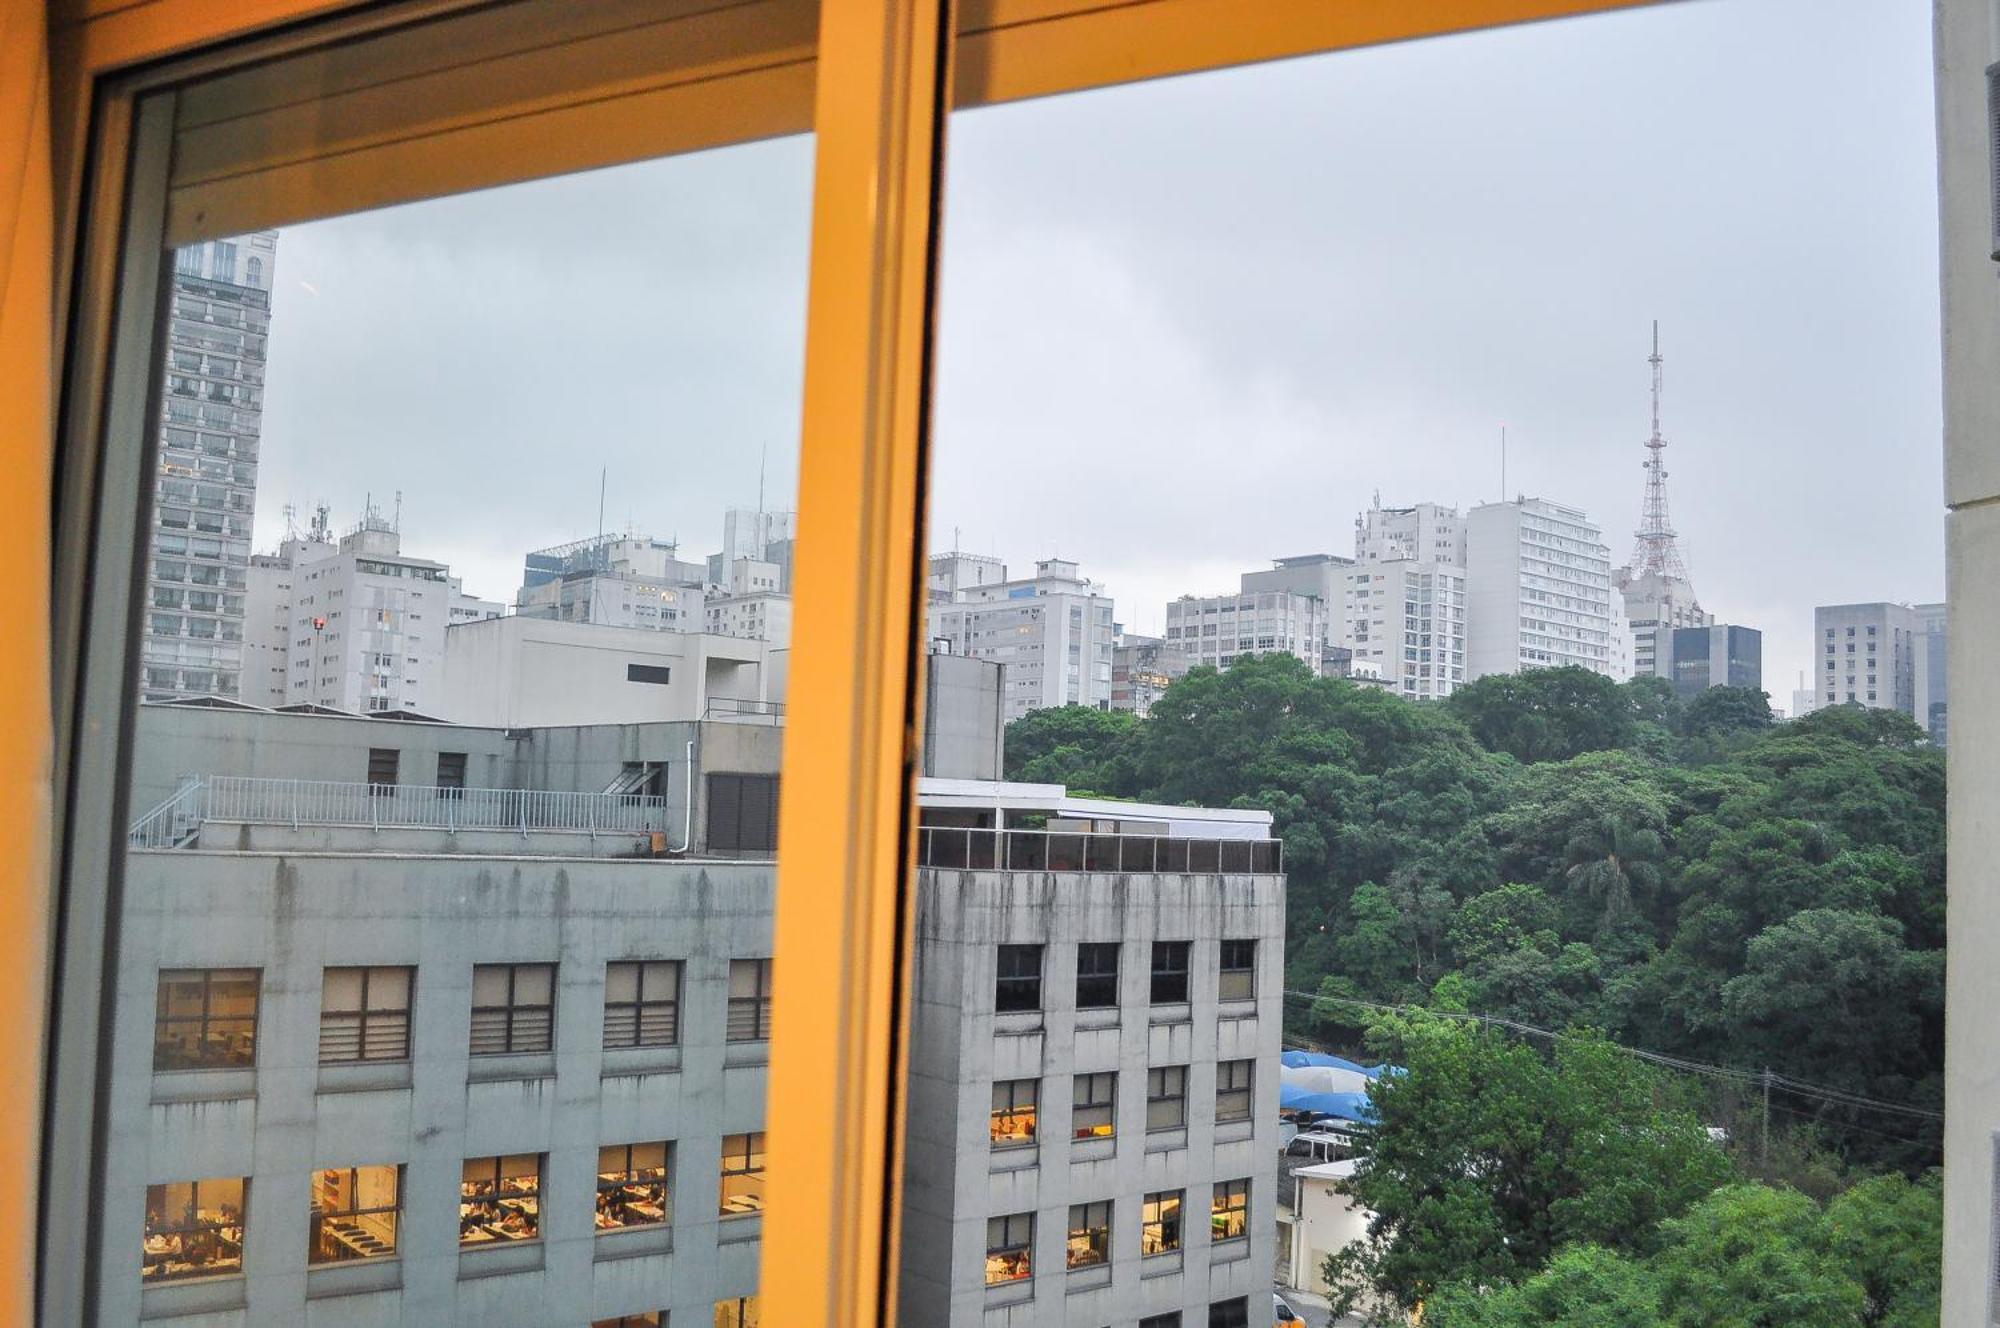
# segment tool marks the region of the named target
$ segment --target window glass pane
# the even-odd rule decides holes
[[[506,1303],[567,1325],[721,1306],[755,1323],[770,1045],[775,899],[797,539],[805,317],[815,144],[786,107],[813,28],[771,11],[628,12],[523,0],[469,18],[520,47],[497,74],[456,13],[342,46],[336,65],[397,76],[372,138],[431,152],[397,118],[434,114],[437,79],[504,103],[525,65],[572,67],[574,94],[534,94],[537,126],[639,81],[679,109],[632,122],[708,126],[722,147],[300,222],[275,232],[201,238],[168,257],[150,421],[110,447],[141,458],[147,505],[104,518],[141,533],[124,575],[140,600],[126,856],[109,1002],[105,1232],[138,1224],[136,1194],[188,1158],[242,1158],[243,1182],[290,1205],[243,1254],[240,1212],[205,1236],[93,1274],[99,1318],[121,1323],[241,1302],[141,1306],[142,1285],[227,1262],[257,1280],[252,1319],[302,1324],[352,1290],[380,1296],[395,1262],[435,1249],[429,1181],[460,1169],[458,1272],[417,1313],[444,1323],[506,1317],[490,1278],[531,1280],[547,1191],[554,1236],[594,1231],[617,1286],[566,1277]],[[188,86],[187,97],[308,153],[352,128],[318,64],[293,97],[242,105],[256,79]],[[691,1201],[740,1218],[719,1258],[671,1229],[670,1186],[680,1165],[697,1168]],[[361,1110],[397,1098],[426,1104],[412,1116]],[[416,1229],[402,1230],[400,1189],[407,1174]],[[145,1124],[161,1111],[185,1121],[167,1136]],[[605,159],[596,135],[574,143],[579,158]],[[723,1176],[724,1137],[741,1144]]]
[[[247,1206],[248,1181],[243,1178],[219,1178],[157,1185],[147,1187],[143,1247],[142,1278],[147,1282],[240,1275],[243,1269],[243,1251]]]

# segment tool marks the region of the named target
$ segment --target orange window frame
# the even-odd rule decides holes
[[[773,1322],[797,1326],[892,1323],[896,1237],[897,1099],[904,1049],[900,983],[910,941],[911,816],[916,762],[927,406],[947,110],[1249,62],[1635,5],[1653,0],[1440,0],[1424,6],[1269,0],[820,0],[812,121],[818,137],[807,346],[798,602],[781,845],[767,1227],[764,1305]],[[87,516],[102,504],[91,470],[56,448],[60,383],[62,438],[98,438],[105,430],[107,349],[124,272],[118,227],[90,229],[84,215],[118,217],[131,153],[165,151],[112,85],[122,73],[158,60],[202,56],[241,38],[363,11],[349,0],[0,0],[0,402],[0,450],[15,481],[0,490],[0,533],[13,575],[0,579],[0,781],[0,923],[0,997],[15,1016],[0,1027],[0,1048],[16,1066],[45,1064],[58,1083],[89,1068],[96,1027],[49,1042],[55,945],[100,941],[103,917],[56,916],[63,883],[89,864],[62,812],[82,783],[118,778],[121,730],[102,721],[124,683],[89,665]],[[57,1177],[80,1162],[49,1127],[70,1105],[18,1090],[0,1101],[0,1209],[23,1214],[36,1202],[38,1166]],[[47,1252],[75,1234],[59,1225],[0,1247],[0,1318],[29,1323],[39,1305],[44,1323],[82,1323],[81,1289]]]

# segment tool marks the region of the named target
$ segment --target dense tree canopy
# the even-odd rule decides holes
[[[1684,701],[1657,677],[1621,684],[1575,668],[1482,678],[1442,703],[1419,703],[1312,671],[1286,654],[1196,670],[1168,690],[1144,722],[1073,707],[1032,714],[1008,730],[1008,773],[1112,795],[1272,810],[1289,870],[1287,988],[1319,995],[1287,1005],[1290,1034],[1355,1051],[1376,1003],[1419,1004],[1493,1014],[1546,1028],[1588,1025],[1623,1043],[1934,1110],[1941,1103],[1944,816],[1944,758],[1905,715],[1847,706],[1776,724],[1762,694],[1718,687]],[[1935,1123],[1779,1089],[1773,1103],[1779,1126],[1809,1127],[1848,1164],[1919,1169],[1937,1160]]]

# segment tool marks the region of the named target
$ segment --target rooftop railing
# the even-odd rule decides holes
[[[1156,835],[1127,835],[1057,831],[925,826],[920,828],[919,866],[946,869],[1174,874],[1273,874],[1283,871],[1282,840],[1174,838]]]
[[[129,839],[132,848],[171,848],[189,844],[207,821],[280,826],[511,832],[525,836],[540,832],[631,834],[667,831],[670,814],[665,798],[655,796],[534,790],[488,789],[213,776],[186,781],[174,796],[134,823]]]

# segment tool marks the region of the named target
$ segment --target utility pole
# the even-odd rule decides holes
[[[1771,1093],[1773,1075],[1767,1065],[1762,1072],[1762,1135],[1760,1143],[1760,1166],[1768,1168],[1769,1158]]]

